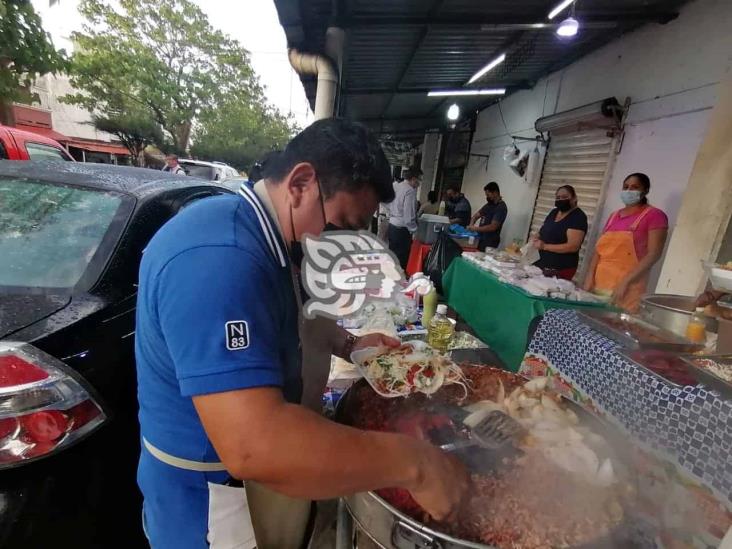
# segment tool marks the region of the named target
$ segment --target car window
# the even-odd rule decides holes
[[[213,167],[209,166],[195,164],[191,164],[181,163],[181,165],[189,176],[201,178],[207,180],[214,180],[215,171]]]
[[[103,245],[111,237],[115,242],[131,208],[131,198],[117,193],[23,179],[0,178],[0,256],[2,260],[0,271],[0,287],[27,287],[43,289],[71,289],[77,286],[92,264],[106,263],[107,257],[98,257]]]
[[[6,148],[1,138],[0,140],[0,159],[9,159]]]
[[[31,160],[56,160],[67,161],[71,160],[58,149],[54,147],[37,143],[26,142],[25,146],[27,152]]]

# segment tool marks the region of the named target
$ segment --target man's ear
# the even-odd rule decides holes
[[[316,172],[310,163],[305,162],[295,165],[286,178],[287,191],[293,208],[299,207],[305,197],[313,193],[316,197],[319,191]]]

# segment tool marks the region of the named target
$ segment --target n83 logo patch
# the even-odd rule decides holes
[[[228,350],[235,351],[245,349],[249,346],[249,341],[248,322],[241,320],[229,321],[225,323],[226,341],[226,347]]]

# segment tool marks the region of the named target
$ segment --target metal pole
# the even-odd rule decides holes
[[[353,522],[351,517],[346,508],[344,500],[342,498],[338,500],[336,535],[336,549],[353,549]]]

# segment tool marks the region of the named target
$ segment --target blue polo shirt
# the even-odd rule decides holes
[[[302,391],[297,324],[297,309],[286,249],[272,220],[252,189],[243,189],[239,194],[204,199],[183,210],[160,229],[145,249],[140,269],[137,311],[136,352],[141,435],[155,447],[176,457],[203,462],[220,462],[192,404],[192,396],[259,387],[280,387],[287,401],[298,402]],[[208,482],[223,483],[229,478],[227,472],[199,473],[170,466],[156,459],[143,447],[138,469],[138,482],[144,497],[145,528],[154,549],[205,548],[208,525]]]

